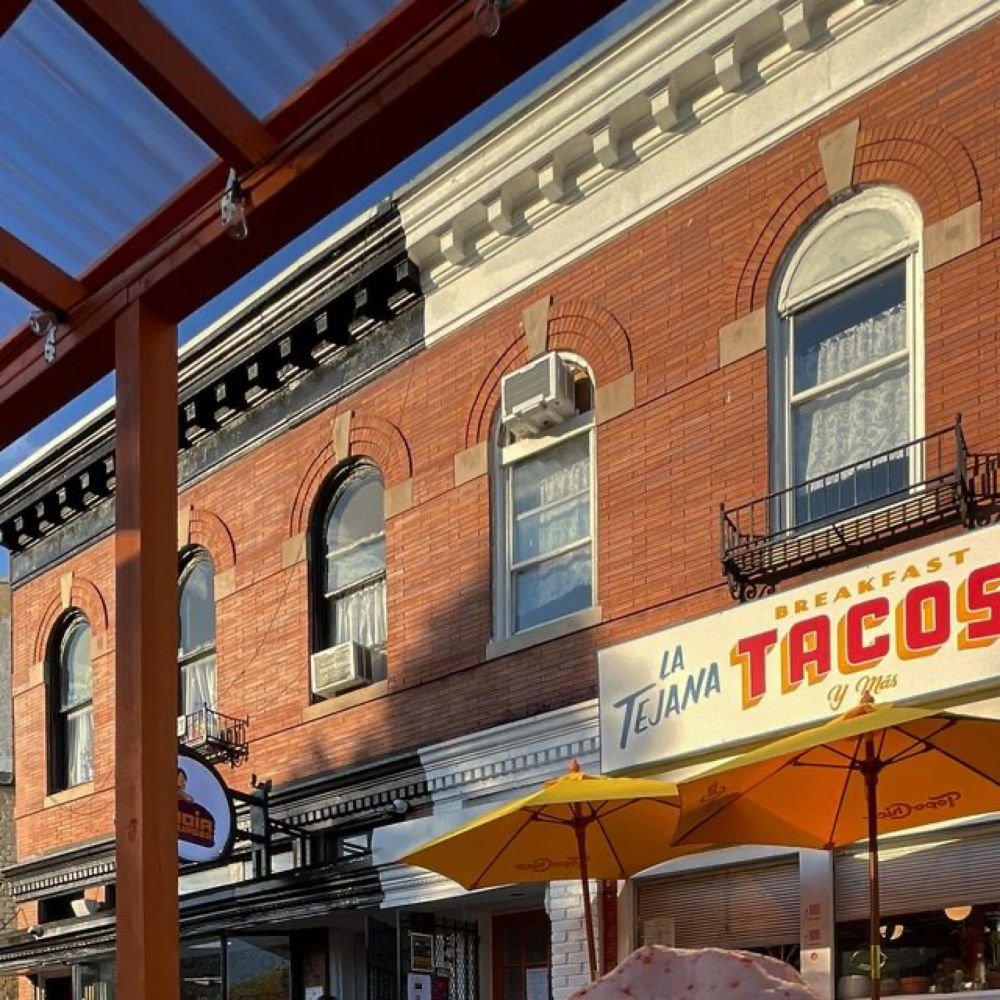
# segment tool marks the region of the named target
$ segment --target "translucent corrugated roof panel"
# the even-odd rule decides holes
[[[200,3],[191,0],[141,0],[144,4],[256,116],[264,118],[362,34],[371,28],[396,5],[396,0],[215,0]]]
[[[35,307],[15,293],[4,284],[0,284],[0,337],[6,332],[23,324]]]
[[[214,153],[50,0],[33,0],[0,42],[0,225],[70,274],[80,274],[211,161]]]

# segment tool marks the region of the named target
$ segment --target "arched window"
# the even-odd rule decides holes
[[[774,480],[776,490],[788,490],[777,516],[787,528],[820,523],[842,512],[903,494],[921,477],[922,455],[912,442],[923,434],[921,356],[922,269],[920,259],[921,218],[917,206],[906,194],[892,189],[868,189],[833,207],[801,236],[784,263],[776,287],[776,318],[771,355]]]
[[[92,702],[91,627],[85,616],[76,610],[66,614],[54,634],[50,644],[49,699],[51,722],[50,761],[50,787],[52,791],[63,790],[92,780],[94,731]]]
[[[179,584],[179,629],[178,633],[179,691],[180,715],[189,716],[215,707],[217,691],[216,670],[216,627],[214,586],[215,570],[211,557],[204,549],[196,548],[184,555]]]
[[[591,373],[580,360],[568,355],[559,355],[571,372],[575,414],[541,433],[513,434],[498,418],[494,427],[492,465],[494,521],[494,596],[495,638],[502,640],[595,606],[595,567],[594,552],[595,518],[593,458],[594,450],[594,387]]]
[[[312,529],[313,621],[313,652],[317,653],[347,642],[354,642],[367,649],[370,657],[372,680],[385,677],[386,641],[386,544],[382,477],[376,466],[366,462],[357,462],[335,473],[317,505]]]

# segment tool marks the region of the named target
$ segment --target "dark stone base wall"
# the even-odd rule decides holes
[[[14,789],[12,785],[0,784],[0,870],[15,861],[14,824]],[[15,910],[6,881],[0,879],[0,929],[8,929],[13,926]],[[0,978],[0,1000],[17,1000],[17,981],[13,978],[8,979]]]

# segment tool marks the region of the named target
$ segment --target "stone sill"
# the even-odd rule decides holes
[[[95,790],[94,781],[89,781],[46,796],[43,802],[43,808],[50,808],[77,800],[88,796],[94,794]]]
[[[389,689],[387,680],[381,680],[338,696],[309,705],[302,709],[301,717],[303,722],[308,722],[320,718],[339,713],[386,696]]]
[[[598,605],[574,613],[552,622],[525,631],[509,637],[491,640],[487,645],[485,655],[487,661],[495,659],[601,624],[602,620],[602,608]]]

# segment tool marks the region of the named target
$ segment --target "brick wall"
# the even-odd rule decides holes
[[[597,648],[729,605],[718,562],[718,504],[761,496],[768,490],[767,358],[762,349],[720,369],[717,330],[764,303],[775,260],[803,220],[825,199],[816,141],[855,117],[861,119],[857,179],[901,185],[915,195],[929,225],[982,198],[982,246],[927,273],[925,283],[926,425],[936,430],[961,410],[971,448],[985,450],[1000,444],[1000,294],[996,277],[1000,263],[1000,131],[997,127],[999,22],[945,49],[648,220],[397,368],[340,405],[258,448],[185,492],[179,502],[191,511],[221,569],[230,537],[236,561],[218,604],[219,710],[251,717],[251,766],[233,774],[237,785],[253,770],[279,783],[595,696]],[[489,663],[482,656],[491,631],[489,490],[486,476],[455,486],[453,458],[485,433],[499,368],[526,356],[519,326],[521,310],[544,294],[553,295],[553,314],[564,317],[550,345],[580,353],[595,366],[599,386],[633,365],[636,406],[597,429],[598,584],[602,626]],[[17,589],[14,595],[18,844],[22,857],[111,832],[114,628],[113,541],[105,540]],[[306,563],[288,561],[289,547],[329,460],[332,419],[351,409],[355,452],[375,455],[397,480],[411,473],[414,505],[388,524],[389,678],[384,691],[345,698],[327,714],[309,713]],[[60,606],[61,577],[72,570],[72,600],[87,603],[95,628],[94,697],[97,744],[93,795],[56,805],[45,802],[44,692],[37,663]]]
[[[551,988],[552,1000],[563,1000],[590,982],[589,962],[582,888],[579,883],[568,881],[548,883],[546,891],[546,908],[551,924]],[[601,964],[600,882],[590,882],[591,900],[594,917],[598,966]]]

